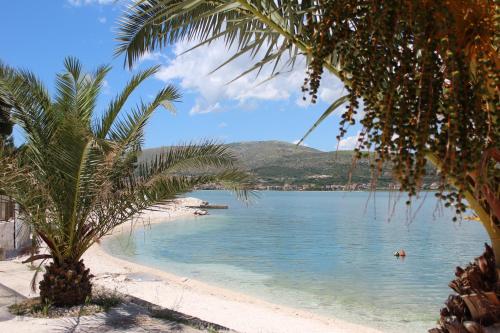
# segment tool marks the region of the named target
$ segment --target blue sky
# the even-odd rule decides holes
[[[321,114],[326,107],[344,92],[342,86],[335,78],[327,77],[323,83],[318,104],[312,106],[302,102],[300,87],[304,78],[305,62],[300,63],[290,72],[264,84],[258,85],[266,76],[249,75],[229,85],[224,84],[239,74],[250,65],[250,59],[242,58],[212,75],[208,73],[225,60],[230,52],[220,43],[178,56],[193,43],[182,43],[156,53],[146,55],[132,71],[124,68],[124,56],[114,57],[116,23],[127,1],[116,2],[112,0],[19,0],[4,2],[0,16],[0,59],[11,66],[25,68],[35,72],[52,90],[55,74],[62,69],[63,59],[67,56],[77,56],[90,71],[101,64],[110,64],[114,68],[108,75],[104,92],[100,98],[99,107],[103,108],[111,98],[121,90],[135,69],[155,65],[162,65],[160,72],[140,87],[130,102],[134,104],[142,99],[146,101],[165,85],[171,82],[179,88],[183,96],[181,102],[176,104],[177,114],[173,115],[162,109],[157,111],[146,131],[145,147],[153,147],[209,138],[227,142],[265,140],[277,140],[293,142],[300,138]],[[336,139],[339,117],[335,114],[322,124],[306,141],[306,145],[323,150],[334,150],[337,145]],[[351,149],[358,129],[354,126],[340,145],[340,149]],[[17,129],[15,135],[16,142],[20,142],[22,135]]]

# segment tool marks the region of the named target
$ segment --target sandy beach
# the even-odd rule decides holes
[[[84,256],[84,261],[95,276],[93,282],[106,288],[124,293],[170,309],[230,328],[242,333],[379,333],[378,330],[332,318],[323,317],[308,312],[266,302],[249,296],[194,280],[116,258],[106,253],[99,244],[95,244]],[[148,225],[156,223],[166,223],[180,217],[194,216],[194,209],[185,206],[198,205],[202,201],[194,198],[179,199],[160,210],[148,211],[132,221],[115,229],[113,234],[129,232],[134,228],[148,227]],[[0,283],[27,297],[36,296],[29,289],[29,281],[34,273],[18,260],[0,262]],[[19,328],[15,320],[10,323]],[[3,322],[0,327],[9,323]]]

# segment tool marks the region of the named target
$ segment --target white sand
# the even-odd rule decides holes
[[[202,282],[178,276],[159,270],[115,258],[105,252],[97,243],[84,256],[85,263],[95,276],[94,283],[143,299],[152,303],[178,311],[211,322],[228,327],[242,333],[380,333],[380,331],[332,318],[323,317],[307,312],[269,303],[246,295],[209,285]],[[167,211],[150,211],[142,214],[141,220],[134,221],[132,228],[146,224],[170,221],[181,216],[193,216],[194,210],[184,206],[200,204],[200,199],[186,198],[169,205]],[[0,282],[26,296],[33,296],[29,291],[29,279],[32,273],[26,270],[25,265],[11,261],[0,263]],[[130,232],[131,224],[118,227],[117,232]],[[0,328],[7,328],[8,322],[0,322]],[[15,323],[13,327],[20,328],[19,322]],[[42,324],[42,320],[32,321]]]

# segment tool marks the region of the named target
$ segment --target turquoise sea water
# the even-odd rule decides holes
[[[154,225],[149,229],[138,229],[131,235],[118,235],[104,242],[105,249],[115,256],[248,294],[269,301],[378,328],[386,332],[424,332],[436,322],[440,308],[450,292],[447,284],[452,279],[455,266],[464,265],[482,252],[484,243],[489,239],[479,223],[467,221],[452,223],[451,210],[442,210],[431,192],[424,200],[413,202],[414,218],[410,218],[404,195],[394,209],[390,205],[396,195],[385,192],[372,193],[362,192],[262,192],[254,203],[248,206],[237,201],[231,194],[220,191],[202,191],[188,194],[213,203],[230,204],[230,210],[210,210],[211,215]],[[404,248],[408,254],[405,260],[397,259],[391,254],[399,248]]]

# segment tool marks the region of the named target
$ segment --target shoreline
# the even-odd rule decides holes
[[[101,244],[94,244],[83,257],[86,264],[95,276],[94,283],[143,299],[149,302],[236,330],[241,333],[265,332],[276,333],[383,333],[376,329],[334,318],[321,316],[307,311],[268,302],[246,294],[212,285],[204,282],[176,275],[168,272],[115,257],[105,251]],[[115,236],[121,233],[130,232],[140,227],[148,227],[154,224],[171,222],[182,217],[193,216],[195,209],[186,207],[203,201],[195,198],[182,198],[164,206],[164,211],[147,211],[129,223],[119,226],[106,238]]]

